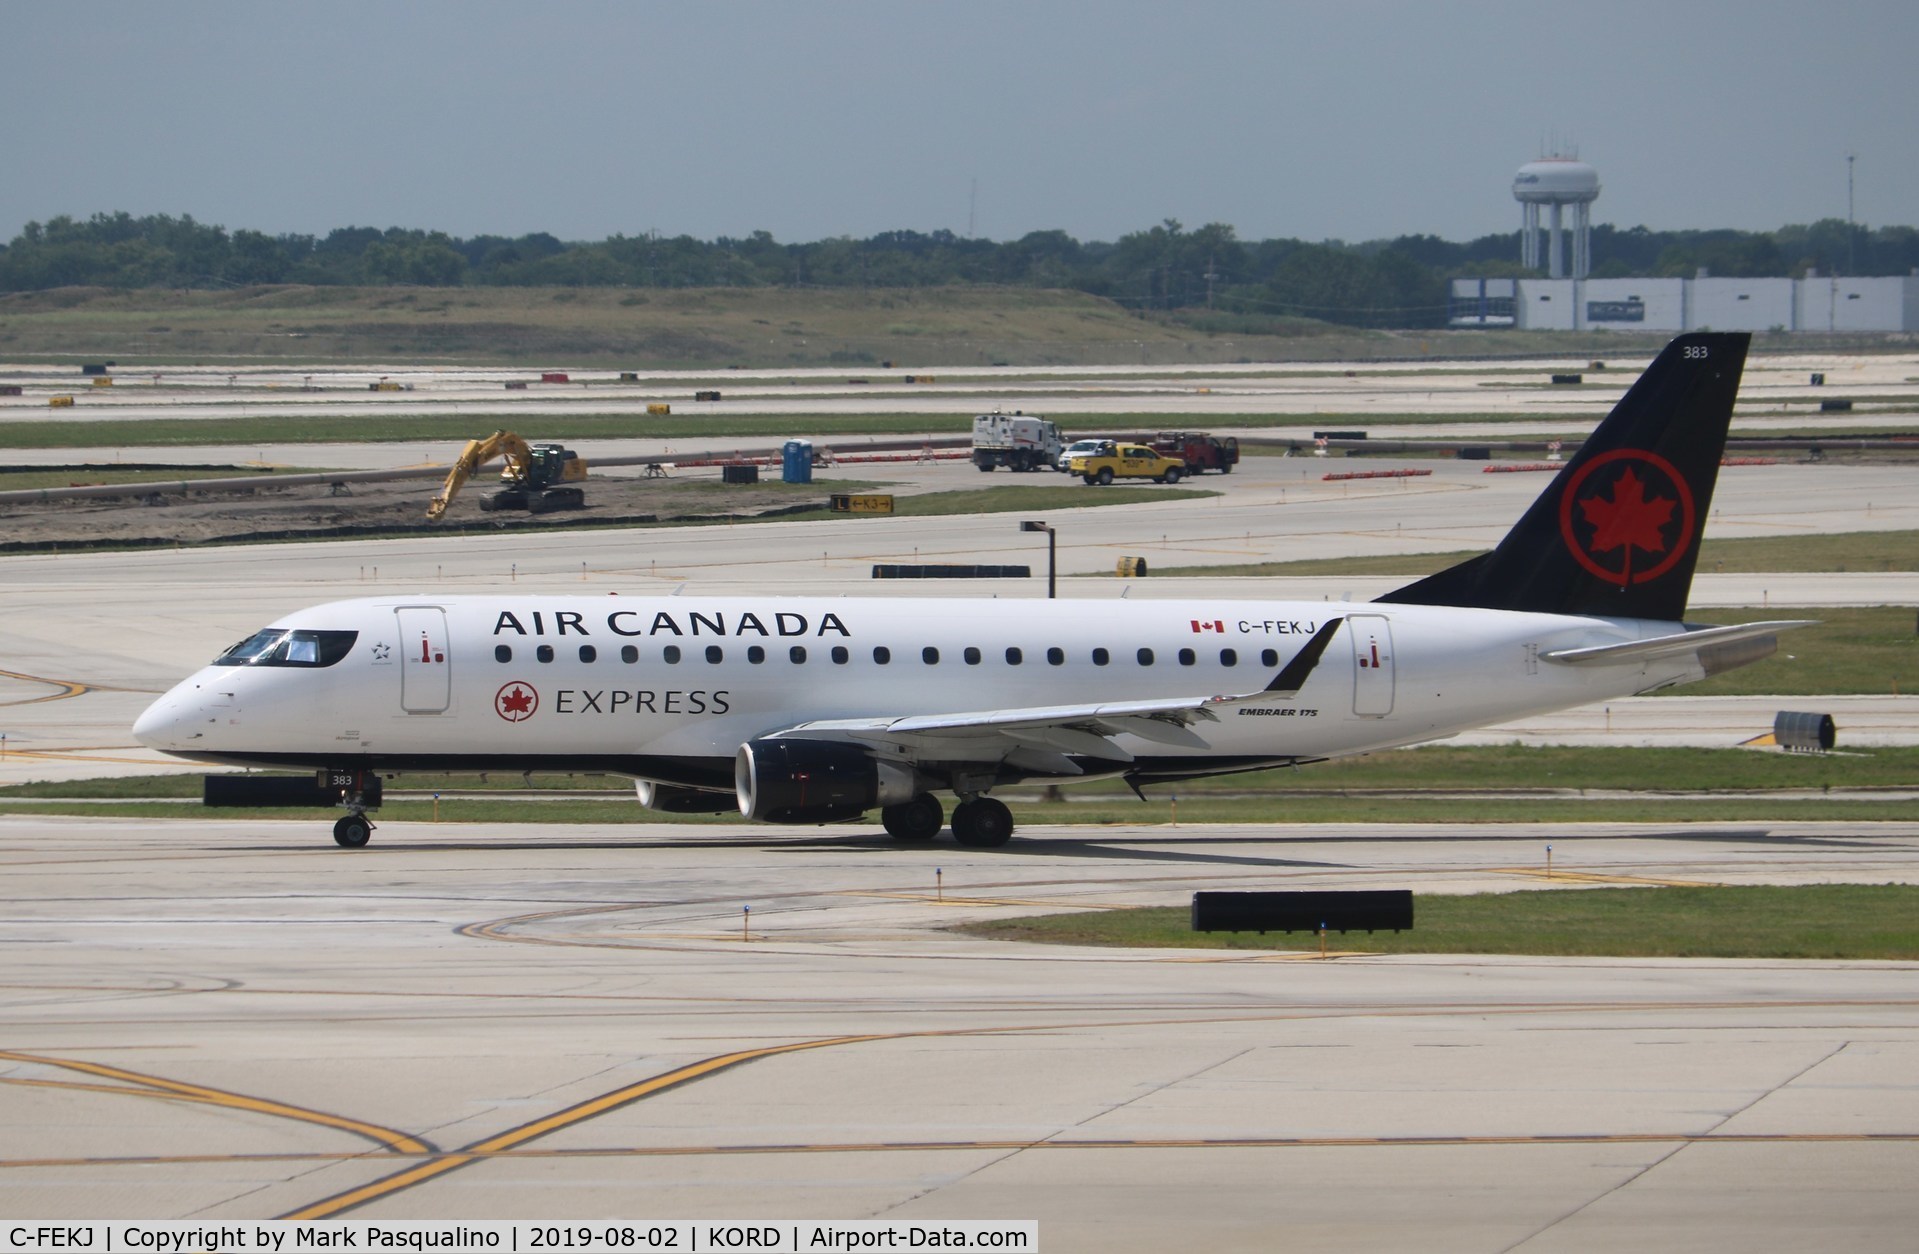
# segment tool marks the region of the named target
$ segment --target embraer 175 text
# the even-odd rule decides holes
[[[1002,845],[1014,829],[1009,808],[989,794],[1011,784],[1119,777],[1135,786],[1317,761],[1419,743],[1482,726],[1699,679],[1770,656],[1787,621],[1714,628],[1683,622],[1688,592],[1750,337],[1704,332],[1673,340],[1495,550],[1365,604],[1187,599],[1156,601],[418,596],[341,601],[294,613],[251,636],[153,703],[133,728],[141,743],[195,762],[316,771],[347,811],[333,832],[341,846],[365,845],[383,774],[405,771],[608,772],[636,779],[640,803],[661,811],[725,813],[787,825],[849,821],[877,808],[886,831],[903,840],[933,839],[947,819],[938,794],[953,793],[952,832],[962,845]]]

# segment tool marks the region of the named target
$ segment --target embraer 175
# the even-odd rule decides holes
[[[965,846],[1003,845],[1014,821],[993,790],[1016,784],[1121,777],[1133,787],[1317,761],[1414,744],[1478,727],[1695,680],[1770,656],[1787,621],[1713,628],[1682,621],[1750,336],[1699,332],[1672,341],[1496,549],[1365,604],[1191,598],[1155,601],[409,596],[345,600],[294,613],[249,637],[152,704],[133,729],[141,743],[199,763],[316,771],[346,812],[333,831],[340,846],[366,845],[385,772],[605,772],[634,778],[642,805],[667,812],[732,812],[776,824],[835,824],[878,809],[885,831],[906,842],[933,839],[947,820],[938,793],[953,793],[952,835]]]

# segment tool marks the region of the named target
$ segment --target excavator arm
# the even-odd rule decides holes
[[[475,472],[496,458],[504,456],[510,468],[521,468],[515,479],[521,478],[530,462],[530,450],[526,441],[512,432],[497,431],[482,439],[471,440],[454,463],[441,491],[429,504],[426,513],[427,519],[436,521],[444,515],[455,497]]]

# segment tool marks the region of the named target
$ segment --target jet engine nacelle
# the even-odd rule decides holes
[[[874,807],[910,801],[919,790],[911,769],[879,760],[858,745],[834,741],[774,738],[746,742],[738,751],[734,772],[739,813],[752,820],[796,824],[837,822],[853,819]]]
[[[641,805],[650,810],[679,814],[698,813],[720,814],[734,812],[736,805],[735,798],[725,793],[658,783],[650,780],[638,780],[636,784],[636,794]]]

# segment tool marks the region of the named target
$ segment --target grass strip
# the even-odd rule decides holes
[[[1501,745],[1459,746],[1441,744],[1336,760],[1300,768],[1230,775],[1150,787],[1158,805],[1178,796],[1182,810],[1206,797],[1247,799],[1285,808],[1319,795],[1345,800],[1420,791],[1438,793],[1576,790],[1630,791],[1636,794],[1791,791],[1919,787],[1919,747],[1899,746],[1830,754],[1790,754],[1772,750]],[[632,796],[632,783],[622,777],[534,771],[529,773],[451,774],[409,773],[389,776],[388,792],[565,791],[590,790]],[[179,774],[126,776],[19,784],[0,788],[0,799],[60,798],[102,801],[200,797],[202,772],[184,770]],[[1139,813],[1140,802],[1117,780],[1066,786],[1072,806],[1107,799],[1122,801],[1121,813]],[[1037,803],[1037,815],[1072,807]],[[1033,795],[1030,787],[1002,795]]]
[[[1465,895],[1421,894],[1415,898],[1415,929],[1400,933],[1330,933],[1327,944],[1340,950],[1374,953],[1777,959],[1919,960],[1919,885],[1837,885],[1572,889]],[[1043,916],[963,925],[952,930],[993,939],[1094,946],[1306,950],[1318,947],[1315,933],[1194,933],[1185,906]]]
[[[1910,571],[1919,569],[1919,531],[1911,530],[1703,540],[1697,573],[1852,572]],[[1381,575],[1418,578],[1478,556],[1478,550],[1433,553],[1399,554],[1207,566],[1169,566],[1155,572],[1166,576],[1208,577],[1354,575]]]
[[[504,413],[477,418],[450,413],[395,413],[374,415],[300,415],[295,433],[285,417],[231,417],[25,421],[0,424],[0,448],[112,448],[202,445],[266,446],[297,438],[300,443],[399,443],[438,440],[449,442],[449,463],[466,441],[493,425],[515,426]],[[689,442],[689,448],[706,449],[746,438],[964,436],[971,432],[971,417],[963,414],[851,414],[840,412],[728,415],[679,414],[656,416],[629,413],[570,413],[542,412],[532,421],[541,440],[659,439]],[[1193,426],[1192,415],[1152,413],[1098,414],[1055,412],[1046,414],[1068,432],[1117,435]],[[1351,414],[1207,414],[1207,429],[1351,426],[1356,419]],[[1536,421],[1524,414],[1368,414],[1365,422],[1426,425]]]
[[[1346,796],[1323,794],[1303,797],[1153,798],[1144,803],[1132,798],[1063,803],[1007,798],[1017,824],[1099,827],[1238,825],[1294,825],[1351,822],[1472,824],[1552,822],[1806,822],[1840,820],[1863,822],[1919,822],[1919,800],[1852,795],[1813,798],[1703,795],[1687,798],[1607,797],[1603,798]],[[561,800],[533,803],[515,799],[444,799],[439,806],[440,822],[592,824],[653,823],[739,824],[737,814],[683,816],[643,810],[631,796],[604,800]],[[182,801],[105,800],[85,802],[8,798],[0,803],[0,812],[205,821],[207,817],[330,821],[337,811],[318,809],[207,809]],[[375,818],[419,822],[434,818],[431,801],[390,800]],[[816,829],[823,833],[879,834],[877,814],[863,821]]]

